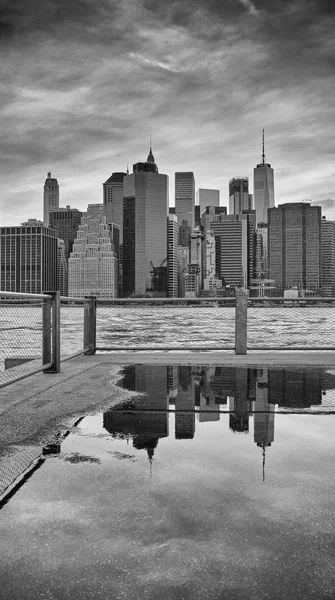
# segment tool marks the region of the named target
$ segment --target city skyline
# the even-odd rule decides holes
[[[170,206],[174,198],[173,182],[175,171],[194,171],[196,188],[220,189],[222,206],[228,206],[228,183],[231,178],[242,176],[253,182],[252,174],[262,155],[262,129],[265,128],[265,153],[275,172],[276,205],[308,199],[321,207],[328,219],[335,219],[335,187],[333,175],[334,140],[329,134],[329,125],[334,119],[332,76],[333,36],[335,9],[331,2],[294,0],[283,5],[271,0],[247,0],[206,3],[202,0],[187,0],[181,7],[175,3],[153,3],[149,0],[125,0],[121,3],[110,0],[90,5],[81,0],[76,0],[62,12],[54,1],[42,6],[22,3],[2,10],[2,46],[6,50],[2,64],[2,84],[0,117],[2,134],[1,221],[2,225],[17,225],[23,220],[43,217],[41,187],[49,170],[60,184],[60,207],[70,206],[85,211],[88,204],[102,202],[102,183],[114,172],[121,172],[146,156],[151,132],[153,150],[161,171],[170,177]]]

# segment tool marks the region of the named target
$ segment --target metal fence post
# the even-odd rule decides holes
[[[248,298],[246,294],[242,292],[236,295],[235,327],[235,354],[239,355],[243,355],[247,354],[247,302]]]
[[[51,334],[51,297],[43,300],[42,312],[43,344],[42,353],[43,365],[48,364],[52,362]]]
[[[85,297],[84,312],[84,348],[90,348],[83,353],[86,355],[90,355],[95,354],[96,350],[96,296],[89,296]]]
[[[51,362],[51,367],[44,370],[44,373],[58,373],[60,370],[60,291],[46,291],[43,293],[52,296],[51,302],[49,302],[49,308],[45,308],[43,314],[43,360],[49,358],[52,360],[45,360],[44,364]],[[51,329],[47,330],[48,322],[50,323]],[[51,315],[51,323],[49,320]],[[44,330],[44,326],[46,326],[46,330]],[[49,317],[49,310],[51,314]]]

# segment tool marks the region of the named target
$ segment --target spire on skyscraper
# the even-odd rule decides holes
[[[263,127],[262,134],[262,151],[263,149],[262,156],[262,163],[264,166],[265,162],[265,157],[264,140],[264,129]]]
[[[147,162],[151,163],[155,163],[155,160],[152,151],[152,142],[151,133],[150,135],[150,150],[147,158]]]
[[[262,130],[262,162],[256,166],[259,167],[271,167],[271,165],[270,164],[266,162],[265,151],[265,140],[264,127]]]
[[[263,453],[262,451],[263,459],[262,471],[263,477],[263,483],[265,480],[265,466],[266,452],[266,448],[264,444],[263,446]]]
[[[263,457],[262,466],[262,473],[263,483],[265,480],[265,468],[266,452],[266,448],[271,446],[271,443],[257,443],[257,446],[261,448],[262,448],[262,459]]]

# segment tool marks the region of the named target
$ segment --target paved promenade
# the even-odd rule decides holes
[[[0,451],[9,446],[31,443],[44,444],[56,432],[70,426],[75,419],[87,413],[105,409],[129,397],[129,393],[116,386],[122,365],[131,364],[171,364],[272,367],[300,367],[307,366],[335,368],[335,352],[276,352],[271,353],[251,352],[244,356],[237,356],[233,353],[215,351],[211,352],[158,352],[123,352],[79,357],[61,364],[61,372],[57,374],[37,374],[4,388],[0,393],[0,412],[2,424],[1,432]]]

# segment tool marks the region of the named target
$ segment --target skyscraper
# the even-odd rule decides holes
[[[188,271],[185,280],[185,297],[198,297],[200,294],[202,279],[203,246],[204,236],[200,228],[196,228],[191,236],[190,251],[190,259],[188,267]]]
[[[178,297],[178,230],[177,217],[173,214],[169,214],[168,217],[168,297]]]
[[[321,224],[321,253],[322,275],[321,279],[322,295],[333,297],[335,296],[335,221],[330,221],[325,218],[327,217],[322,217]]]
[[[104,206],[100,204],[91,204],[83,215],[81,221],[69,260],[69,296],[80,297],[92,294],[102,298],[114,298],[118,296],[118,263],[111,236],[111,232],[106,219]]]
[[[282,295],[284,290],[296,287],[301,290],[316,292],[321,288],[321,207],[313,206],[309,203],[302,202],[300,203],[289,203],[283,204],[269,210],[268,237],[268,261],[269,277],[273,279],[279,295]]]
[[[300,367],[299,370],[293,369],[272,369],[268,371],[268,390],[269,402],[274,405],[277,404],[282,407],[293,408],[307,408],[311,406],[320,406],[322,402],[322,389],[320,373],[308,367]]]
[[[262,162],[254,168],[254,207],[256,211],[256,226],[260,223],[268,223],[268,209],[274,207],[274,171],[269,163],[266,164],[264,144],[264,129],[263,132],[263,145]]]
[[[204,243],[203,262],[203,295],[206,291],[206,295],[215,295],[221,294],[222,290],[222,280],[217,276],[216,269],[216,250],[215,239],[213,231],[207,231],[205,239],[206,239],[206,246]]]
[[[152,365],[127,365],[124,370],[123,386],[136,391],[142,397],[136,399],[136,410],[131,410],[134,403],[130,399],[127,404],[131,411],[123,412],[111,409],[103,414],[103,425],[107,431],[116,436],[120,435],[133,438],[133,448],[146,450],[150,462],[160,439],[169,436],[168,410],[169,405],[168,398],[168,370],[166,366],[155,365],[153,369]]]
[[[114,172],[103,184],[103,202],[106,212],[107,223],[114,223],[119,225],[121,237],[120,240],[120,244],[124,243],[122,239],[123,219],[123,180],[127,173],[121,172]]]
[[[254,410],[255,410],[254,419],[254,442],[259,446],[271,446],[271,444],[274,440],[274,428],[275,406],[273,403],[269,403],[268,392],[268,369],[257,369],[256,386],[256,394]]]
[[[167,261],[168,257],[167,218],[169,213],[168,202],[168,175],[159,174],[151,148],[146,162],[133,164],[133,173],[125,176],[123,182],[124,189],[123,220],[123,286],[124,296],[130,296],[134,294],[158,296],[167,296]]]
[[[62,239],[58,239],[58,257],[57,280],[57,290],[59,290],[61,296],[68,296],[68,259],[66,255],[65,247],[65,243]]]
[[[191,367],[187,366],[178,366],[178,379],[179,381],[178,392],[175,398],[175,439],[191,439],[194,437],[195,429],[195,414],[194,409],[195,405],[194,398],[194,391],[192,383]]]
[[[256,242],[255,265],[255,276],[259,279],[266,278],[268,274],[268,224],[264,223],[260,223],[256,230]]]
[[[45,227],[30,219],[30,224],[19,227],[1,227],[1,234],[0,256],[1,278],[0,289],[4,291],[40,294],[44,291],[53,291],[57,289],[57,249],[58,240],[56,231]]]
[[[181,226],[183,220],[187,221],[189,227],[191,227],[191,233],[193,233],[195,222],[195,180],[193,172],[175,172],[175,211],[178,221],[178,226]]]
[[[205,189],[199,188],[196,193],[196,206],[200,207],[199,213],[201,218],[202,211],[208,206],[220,206],[220,191],[213,189]]]
[[[206,236],[206,232],[210,230],[210,224],[214,221],[220,220],[220,215],[227,215],[227,208],[222,206],[218,207],[214,206],[207,206],[202,212],[201,219],[201,223],[203,230]]]
[[[50,212],[49,217],[50,223],[50,227],[56,229],[58,233],[58,237],[64,241],[64,250],[66,259],[68,259],[72,250],[74,241],[75,240],[78,228],[81,222],[82,212],[67,205],[66,208],[59,208]]]
[[[241,214],[243,211],[252,209],[252,198],[249,192],[249,182],[248,177],[239,177],[237,178],[232,178],[229,182],[229,214]]]
[[[230,397],[229,406],[230,413],[229,418],[229,425],[232,430],[240,433],[244,432],[249,433],[249,423],[250,403],[248,390],[249,376],[247,368],[239,367],[235,371],[235,388],[234,397]]]
[[[268,392],[269,383],[268,378],[268,369],[258,369],[255,383],[256,387],[255,391],[256,393],[253,418],[254,424],[254,442],[262,449],[263,463],[263,482],[265,479],[265,471],[266,449],[271,446],[274,440],[275,404],[269,403]]]
[[[255,223],[255,219],[254,214],[250,213],[235,215],[220,215],[220,220],[211,223],[210,228],[214,233],[215,239],[216,263],[216,271],[219,278],[224,279],[225,284],[234,287],[249,287],[250,280],[254,275],[253,269],[254,261]]]
[[[117,225],[119,228],[119,239],[117,247],[115,249],[117,253],[119,263],[119,292],[120,296],[123,296],[123,180],[127,173],[121,172],[114,172],[103,184],[103,202],[106,213],[107,223]]]
[[[43,221],[45,227],[49,227],[49,214],[51,210],[55,210],[59,208],[59,185],[57,179],[51,177],[51,172],[48,172],[46,181],[44,185],[43,208]]]

